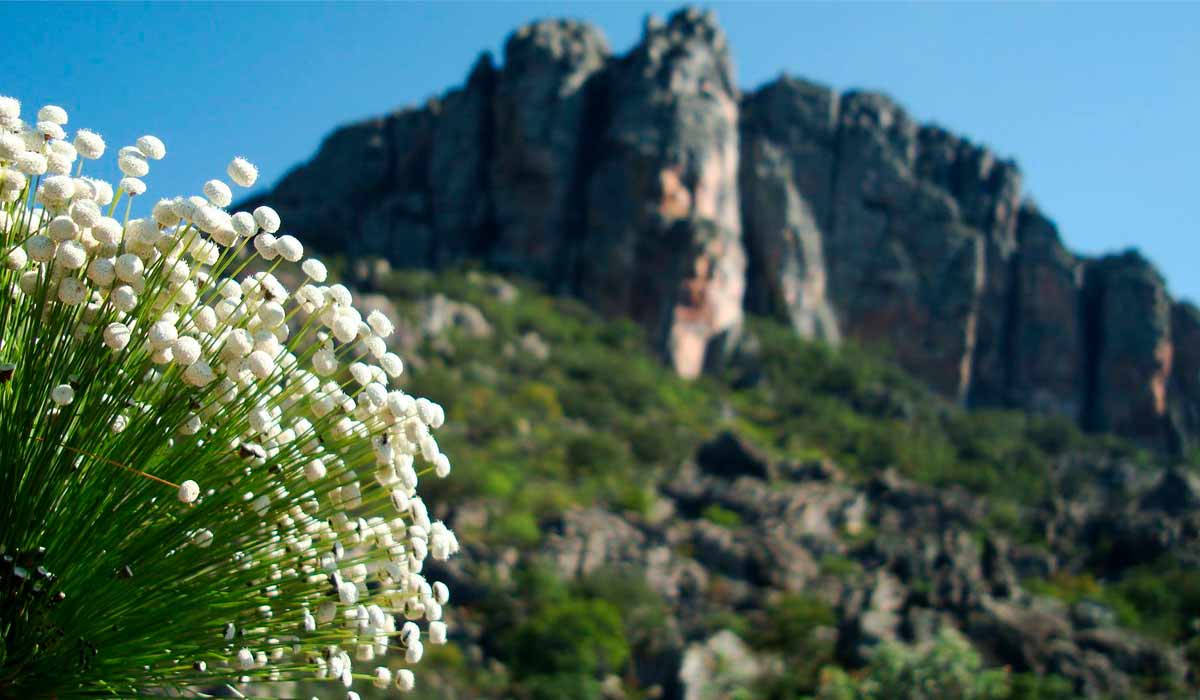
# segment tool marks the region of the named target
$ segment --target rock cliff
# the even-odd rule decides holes
[[[937,126],[920,124],[884,94],[844,92],[788,76],[745,93],[736,86],[729,44],[711,13],[685,8],[662,22],[648,18],[640,42],[624,56],[613,55],[598,30],[583,23],[551,19],[520,28],[506,42],[502,67],[483,54],[464,85],[425,105],[340,128],[327,138],[313,159],[289,173],[268,196],[291,228],[325,251],[382,256],[401,266],[441,267],[467,258],[539,279],[554,291],[578,296],[606,314],[628,316],[643,324],[666,359],[686,377],[718,363],[738,340],[744,312],[783,318],[805,337],[885,346],[899,363],[946,396],[971,406],[1003,406],[1070,416],[1089,429],[1119,432],[1158,447],[1186,450],[1200,432],[1200,311],[1169,298],[1163,279],[1135,252],[1089,260],[1065,250],[1052,220],[1023,199],[1017,165]]]

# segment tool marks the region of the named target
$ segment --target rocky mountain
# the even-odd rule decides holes
[[[746,313],[778,316],[805,337],[885,346],[900,364],[944,395],[969,406],[1015,408],[1070,417],[1088,430],[1116,432],[1171,451],[1188,449],[1200,435],[1200,310],[1170,298],[1161,275],[1135,251],[1091,260],[1064,248],[1053,221],[1023,198],[1017,165],[935,125],[922,125],[882,93],[845,92],[788,76],[744,93],[735,82],[731,48],[712,14],[685,8],[663,22],[648,18],[640,42],[625,55],[613,55],[597,28],[578,22],[550,19],[520,28],[507,41],[501,66],[484,53],[463,85],[426,104],[340,128],[327,138],[311,161],[293,170],[266,197],[294,230],[328,252],[381,256],[399,265],[440,268],[469,258],[539,280],[556,292],[577,296],[607,315],[635,318],[678,373],[690,377],[722,362],[738,343]]]

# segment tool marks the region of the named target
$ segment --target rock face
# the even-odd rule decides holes
[[[1051,219],[1022,201],[1020,174],[1015,164],[937,126],[919,124],[891,99],[871,91],[839,93],[816,83],[785,76],[746,94],[736,87],[730,49],[712,14],[685,8],[663,22],[649,18],[637,46],[615,57],[596,28],[578,22],[549,19],[520,28],[507,40],[500,69],[484,54],[463,86],[421,107],[341,128],[326,140],[312,161],[290,172],[268,196],[291,228],[325,250],[384,256],[399,266],[442,266],[468,258],[543,281],[550,289],[580,297],[607,314],[629,316],[644,326],[665,358],[686,377],[718,364],[737,341],[744,312],[778,317],[807,338],[884,346],[899,363],[946,396],[969,405],[1012,407],[1072,417],[1089,429],[1115,431],[1163,448],[1188,449],[1200,429],[1200,312],[1171,300],[1158,273],[1134,253],[1087,261],[1065,250]]]

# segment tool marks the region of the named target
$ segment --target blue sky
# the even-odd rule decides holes
[[[935,121],[1016,160],[1025,174],[1026,190],[1058,224],[1070,247],[1091,254],[1137,246],[1163,270],[1174,293],[1200,301],[1200,177],[1200,4],[985,4],[981,3],[855,4],[710,3],[730,37],[741,85],[749,89],[786,71],[844,89],[863,88],[886,91],[923,121]],[[154,165],[149,194],[163,196],[196,191],[207,178],[221,175],[230,156],[243,153],[260,166],[267,185],[313,152],[324,134],[341,123],[417,103],[461,82],[480,51],[490,49],[498,56],[506,34],[525,21],[548,16],[574,16],[600,25],[615,51],[623,51],[636,42],[645,13],[668,14],[675,3],[245,4],[0,4],[0,25],[10,28],[0,49],[0,93],[20,97],[31,111],[48,100],[68,108],[72,126],[99,130],[113,146],[125,145],[144,132],[159,135],[168,145],[167,159]]]

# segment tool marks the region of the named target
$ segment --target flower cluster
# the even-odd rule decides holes
[[[130,218],[134,199],[144,196],[150,164],[167,153],[163,141],[148,135],[117,151],[118,186],[82,175],[84,163],[106,154],[102,136],[82,128],[68,141],[65,110],[47,105],[25,123],[17,100],[0,96],[0,524],[0,555],[13,575],[0,579],[0,599],[45,599],[53,605],[0,607],[0,697],[201,688],[233,683],[328,679],[351,687],[355,679],[411,691],[424,643],[445,643],[448,588],[423,576],[426,559],[446,560],[460,547],[451,530],[432,518],[416,489],[421,475],[447,476],[451,465],[432,434],[445,419],[441,406],[398,389],[404,363],[386,347],[394,324],[379,311],[362,317],[345,286],[327,283],[327,267],[281,230],[280,216],[268,206],[230,214],[233,189],[219,178],[204,183],[201,195],[158,200],[144,218]],[[257,168],[240,156],[227,165],[228,181],[244,189],[256,184]],[[19,574],[33,567],[56,573],[35,586]]]

